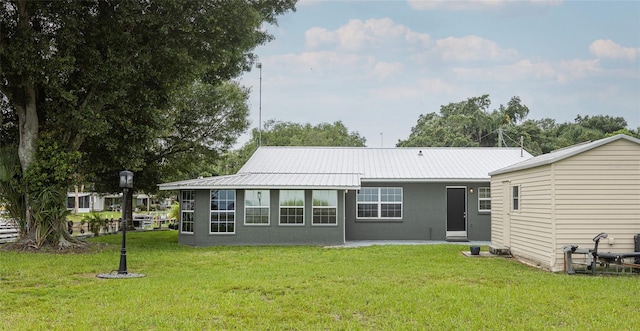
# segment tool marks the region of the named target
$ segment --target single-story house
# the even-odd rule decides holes
[[[94,192],[67,192],[67,209],[70,210],[75,211],[77,207],[77,212],[82,213],[94,211],[100,211],[104,210],[105,199],[100,195]]]
[[[617,135],[605,139],[573,146],[538,156],[504,168],[490,172],[492,201],[491,230],[492,250],[508,249],[514,256],[533,263],[552,271],[561,271],[564,267],[564,253],[562,247],[573,243],[581,248],[594,248],[592,238],[602,232],[608,232],[609,238],[600,243],[599,251],[610,252],[634,252],[634,234],[640,233],[640,140],[624,135]]]
[[[179,190],[180,211],[179,243],[197,246],[224,245],[315,244],[326,245],[342,245],[345,241],[366,240],[490,240],[491,193],[489,172],[531,158],[530,154],[518,148],[360,148],[338,147],[259,147],[237,174],[159,184],[159,190]]]

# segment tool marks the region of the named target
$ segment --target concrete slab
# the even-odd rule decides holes
[[[356,241],[347,241],[344,245],[331,247],[363,247],[379,245],[446,245],[454,245],[477,246],[488,246],[492,243],[489,241],[476,241],[460,242],[440,241],[418,240],[360,240]]]

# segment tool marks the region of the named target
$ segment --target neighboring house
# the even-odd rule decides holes
[[[519,148],[357,148],[335,147],[260,147],[237,174],[160,184],[160,190],[178,190],[181,207],[179,243],[197,246],[232,245],[307,244],[338,245],[354,240],[490,240],[491,193],[489,172],[527,159],[532,156]]]
[[[76,208],[76,198],[77,200],[77,212],[82,213],[93,211],[100,211],[104,210],[105,198],[94,192],[67,192],[67,209],[74,211]]]
[[[564,267],[564,256],[562,247],[567,244],[575,244],[582,248],[593,248],[592,238],[601,232],[608,232],[609,238],[600,244],[599,251],[634,252],[633,236],[640,232],[640,140],[624,135],[615,136],[554,151],[490,173],[492,199],[491,234],[492,250],[509,249],[512,255],[527,260],[552,271],[561,271]]]

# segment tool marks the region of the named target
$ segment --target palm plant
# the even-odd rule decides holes
[[[98,236],[101,229],[106,226],[107,221],[99,214],[94,212],[91,212],[91,213],[84,215],[82,219],[82,223],[87,223],[88,225],[89,231],[91,232],[96,236]]]
[[[53,244],[63,242],[62,238],[67,234],[65,226],[66,222],[66,217],[71,213],[66,208],[66,190],[53,188],[45,188],[33,196],[31,203],[33,209],[33,213],[35,232],[35,238],[34,239],[36,247],[41,247],[47,244]]]
[[[26,207],[24,191],[22,183],[20,166],[17,151],[17,147],[13,146],[0,147],[0,200],[9,214],[10,219],[14,221],[19,228],[21,237],[26,233]]]

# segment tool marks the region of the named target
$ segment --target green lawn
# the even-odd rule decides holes
[[[138,279],[100,279],[95,276],[118,268],[121,236],[113,235],[90,239],[108,245],[92,253],[64,255],[0,252],[0,330],[211,330],[228,329],[257,330],[537,330],[561,329],[570,330],[636,330],[640,322],[640,276],[595,276],[554,274],[532,268],[504,258],[468,258],[459,253],[469,247],[456,245],[380,246],[353,248],[290,247],[229,247],[195,248],[178,245],[176,231],[128,233],[128,270],[148,275]]]

